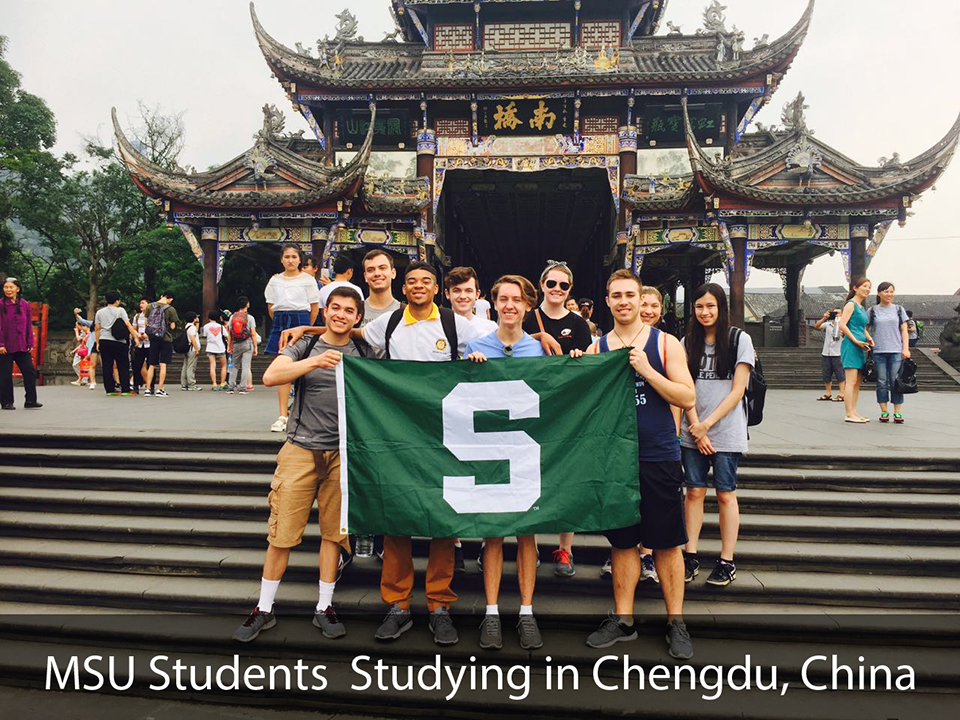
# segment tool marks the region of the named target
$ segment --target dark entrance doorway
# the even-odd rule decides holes
[[[441,212],[444,249],[456,265],[471,265],[477,270],[483,288],[488,290],[500,275],[511,273],[522,274],[536,284],[547,260],[566,261],[573,271],[575,280],[573,295],[578,298],[587,297],[602,305],[606,271],[603,264],[611,249],[615,233],[613,225],[615,217],[609,183],[604,169],[543,170],[536,173],[458,170],[450,172],[444,184]]]

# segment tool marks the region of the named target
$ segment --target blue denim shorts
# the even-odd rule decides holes
[[[713,472],[710,484],[719,492],[734,492],[737,488],[737,472],[742,453],[736,452],[720,452],[710,455],[704,455],[696,448],[681,447],[686,487],[703,488],[708,487],[708,474],[712,466]]]

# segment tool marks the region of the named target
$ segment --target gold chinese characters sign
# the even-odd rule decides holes
[[[481,102],[479,115],[480,133],[484,135],[543,135],[566,134],[572,132],[572,123],[569,111],[570,102],[569,98],[543,98],[539,99],[500,99]]]

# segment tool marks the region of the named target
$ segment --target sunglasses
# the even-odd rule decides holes
[[[551,279],[547,279],[544,284],[549,289],[554,289],[558,284],[561,290],[566,291],[570,289],[571,285],[569,282],[563,281],[558,281]]]

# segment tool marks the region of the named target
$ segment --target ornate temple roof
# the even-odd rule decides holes
[[[282,136],[283,117],[275,107],[264,105],[264,127],[254,136],[256,143],[249,151],[216,168],[202,173],[163,169],[144,157],[122,131],[117,118],[116,109],[112,109],[113,124],[120,154],[134,181],[144,193],[154,198],[172,200],[191,206],[209,208],[252,208],[261,209],[307,207],[354,193],[358,189],[367,167],[373,142],[375,109],[371,109],[371,122],[364,142],[352,160],[341,166],[328,166],[305,157],[289,149],[296,141],[296,136]]]
[[[417,213],[428,205],[430,201],[430,181],[427,177],[406,178],[384,177],[376,177],[368,174],[363,185],[363,203],[371,212],[386,214],[406,214]]]
[[[655,210],[703,209],[703,204],[696,196],[719,194],[750,204],[785,206],[789,208],[818,207],[862,207],[884,202],[900,204],[906,197],[908,206],[914,197],[933,185],[949,164],[960,140],[960,116],[942,139],[928,150],[904,163],[895,152],[892,158],[881,158],[876,166],[867,166],[856,162],[815,137],[806,123],[803,93],[784,107],[781,119],[783,128],[766,128],[758,124],[758,132],[745,134],[729,159],[714,161],[703,150],[694,135],[683,99],[688,154],[692,172],[670,177],[626,176],[624,186],[624,200],[636,209]]]
[[[780,38],[770,43],[765,36],[756,40],[751,50],[744,49],[744,32],[726,28],[720,4],[716,2],[705,12],[704,27],[696,34],[683,34],[675,25],[668,35],[638,37],[624,47],[592,51],[584,48],[531,52],[437,52],[425,47],[422,42],[363,42],[356,34],[356,21],[343,25],[343,12],[337,38],[317,41],[318,58],[300,44],[294,51],[272,38],[261,25],[251,1],[250,10],[256,38],[267,61],[279,79],[318,88],[371,90],[397,89],[505,87],[586,84],[627,85],[650,85],[668,83],[740,83],[758,79],[764,85],[768,74],[784,72],[795,57],[809,29],[815,0],[811,0],[798,22]]]

